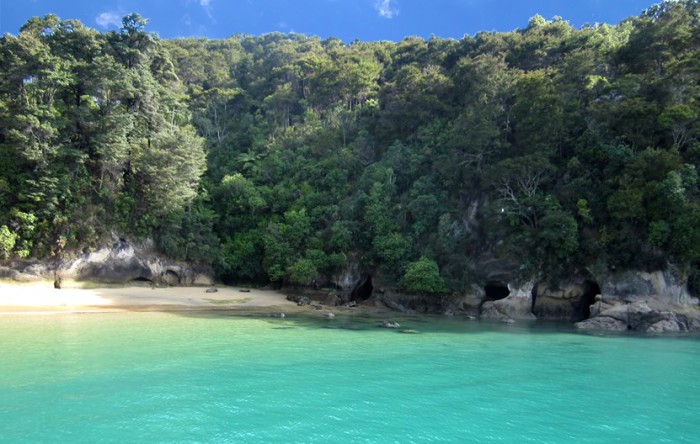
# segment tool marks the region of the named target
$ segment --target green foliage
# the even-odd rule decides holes
[[[17,238],[17,235],[10,230],[5,224],[0,227],[0,253],[3,259],[8,259],[10,256],[15,246]]]
[[[301,258],[289,267],[287,271],[289,276],[289,281],[294,284],[305,285],[310,285],[318,275],[318,270],[312,259]]]
[[[199,198],[193,205],[181,210],[172,212],[162,223],[156,234],[156,244],[158,248],[171,258],[182,260],[205,263],[209,263],[220,254],[220,241],[214,232],[213,226],[216,215],[203,200]]]
[[[3,256],[45,256],[100,243],[113,230],[132,236],[152,236],[160,250],[175,258],[213,263],[222,279],[303,284],[326,281],[349,266],[365,268],[390,285],[404,285],[415,291],[465,291],[482,277],[479,258],[501,256],[520,264],[523,273],[553,275],[593,266],[659,268],[670,262],[693,271],[700,262],[700,193],[697,169],[700,162],[700,87],[696,80],[700,54],[700,7],[696,0],[666,1],[619,25],[594,25],[576,29],[560,18],[533,17],[524,29],[503,33],[483,33],[457,41],[411,37],[398,42],[344,42],[294,34],[236,35],[223,40],[183,39],[164,41],[146,31],[147,22],[135,13],[124,18],[121,30],[104,33],[52,16],[30,19],[17,35],[0,36],[0,224]]]
[[[95,243],[114,229],[129,235],[144,236],[164,231],[164,225],[179,225],[172,221],[196,196],[205,166],[203,142],[189,122],[189,112],[181,94],[184,86],[178,81],[168,54],[158,38],[145,32],[146,21],[135,13],[124,18],[121,32],[100,34],[76,21],[62,21],[53,15],[29,20],[16,36],[7,34],[0,39],[0,62],[4,68],[0,78],[0,152],[6,163],[0,170],[0,179],[6,199],[0,201],[0,209],[17,227],[18,241],[15,249],[19,256],[58,254],[64,249],[81,248]],[[182,249],[192,251],[190,245],[174,247],[180,240],[172,234],[170,240],[162,239],[168,250]]]
[[[375,237],[372,244],[373,249],[376,253],[377,259],[377,265],[387,274],[387,278],[392,279],[398,278],[403,270],[408,260],[411,249],[411,243],[407,237],[399,233],[391,233],[389,234]]]
[[[440,273],[437,262],[422,256],[419,260],[411,263],[406,267],[406,271],[403,277],[403,286],[407,291],[426,293],[445,293],[448,289]]]
[[[258,230],[238,231],[231,237],[224,240],[221,253],[215,262],[215,264],[218,274],[226,281],[254,281],[262,279],[265,275],[263,268],[263,251],[262,233]]]

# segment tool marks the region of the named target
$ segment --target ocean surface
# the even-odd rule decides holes
[[[697,443],[700,439],[700,339],[579,334],[563,326],[487,324],[459,319],[406,317],[397,319],[419,335],[377,328],[378,319],[339,317],[333,320],[289,316],[285,319],[225,314],[163,313],[108,313],[63,315],[0,315],[0,442],[16,443],[57,442],[171,443],[175,442],[292,443]]]

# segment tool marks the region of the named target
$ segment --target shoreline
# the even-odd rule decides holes
[[[62,289],[55,289],[52,281],[19,282],[0,280],[0,316],[15,315],[87,314],[96,313],[161,312],[183,313],[188,312],[206,313],[225,312],[243,315],[256,314],[277,316],[281,313],[288,315],[307,315],[324,318],[330,314],[345,316],[394,317],[402,314],[377,306],[361,305],[353,307],[323,305],[320,310],[311,305],[298,306],[296,302],[288,301],[284,293],[274,290],[229,286],[190,286],[152,287],[148,285],[113,285],[90,282],[64,281]],[[215,288],[217,292],[206,292]]]
[[[0,281],[0,314],[43,314],[148,311],[206,311],[263,309],[267,311],[295,311],[309,307],[298,307],[296,303],[287,300],[285,295],[277,291],[224,286],[210,287],[197,286],[177,287],[153,287],[145,285],[119,286],[101,285],[93,283],[68,282],[60,289],[55,289],[50,281],[23,283]],[[217,292],[206,292],[211,288],[215,288]]]

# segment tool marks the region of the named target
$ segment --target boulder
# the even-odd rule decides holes
[[[630,303],[619,302],[602,304],[597,302],[592,310],[593,316],[589,319],[576,323],[575,326],[580,329],[590,330],[619,331],[627,330],[640,332],[653,333],[700,331],[700,312],[694,307],[672,306],[666,306],[657,302],[652,307],[645,301],[637,300]]]
[[[310,301],[309,297],[303,295],[291,294],[286,296],[286,300],[297,303],[298,306],[303,306],[310,305],[311,301]]]
[[[661,320],[647,327],[645,331],[648,333],[658,333],[679,332],[683,331],[680,324],[671,320]]]
[[[456,311],[462,311],[467,313],[478,314],[480,306],[484,302],[485,298],[485,294],[483,288],[479,287],[474,287],[472,291],[462,295],[456,299]]]
[[[297,305],[299,306],[303,306],[310,305],[310,299],[304,295],[297,300]]]
[[[528,297],[522,297],[512,294],[505,298],[498,300],[492,302],[497,311],[511,319],[516,320],[535,320],[538,318],[531,312],[531,299]]]
[[[331,306],[333,307],[338,306],[342,304],[342,300],[338,294],[334,293],[328,293],[327,295],[320,300],[321,304],[327,306]]]
[[[481,319],[486,320],[496,321],[503,322],[514,321],[509,316],[499,310],[494,301],[487,301],[482,304],[480,316]]]

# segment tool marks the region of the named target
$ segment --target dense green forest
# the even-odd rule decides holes
[[[190,39],[162,40],[147,31],[146,21],[136,14],[125,17],[121,31],[100,33],[74,21],[51,16],[30,19],[16,36],[5,34],[0,41],[0,259],[59,256],[104,244],[112,231],[131,238],[151,237],[164,254],[175,259],[212,263],[223,280],[321,285],[349,266],[371,273],[387,285],[419,292],[460,292],[485,279],[481,264],[495,256],[518,263],[521,275],[559,278],[583,269],[662,269],[672,264],[690,277],[692,290],[700,290],[700,188],[700,2],[696,0],[667,1],[619,24],[572,27],[564,19],[533,17],[525,28],[507,33],[484,32],[458,40],[409,37],[399,42],[345,42],[293,34],[235,35],[223,40]]]

